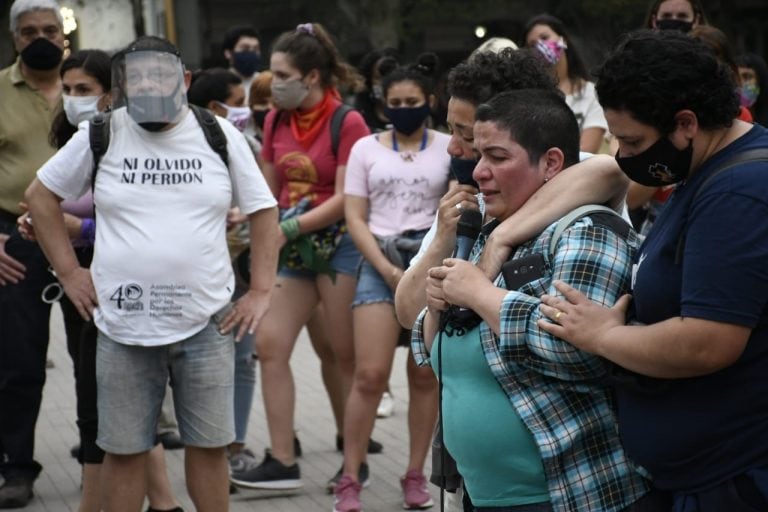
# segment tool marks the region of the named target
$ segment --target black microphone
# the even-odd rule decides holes
[[[452,257],[464,260],[468,260],[470,256],[472,249],[481,231],[483,216],[481,212],[477,210],[472,209],[462,211],[457,225],[456,242],[455,248]]]
[[[482,227],[483,216],[481,212],[477,210],[466,210],[461,213],[457,227],[456,245],[452,257],[457,259],[468,260],[471,254],[472,249],[481,231]],[[449,309],[441,314],[440,323],[440,331],[444,330],[448,324],[454,324],[458,327],[465,324],[470,325],[480,319],[473,311],[466,309],[457,307],[452,305]]]

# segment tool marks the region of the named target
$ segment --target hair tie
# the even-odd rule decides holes
[[[296,31],[301,33],[305,33],[312,36],[315,36],[314,29],[312,23],[305,23],[297,25],[296,30]]]

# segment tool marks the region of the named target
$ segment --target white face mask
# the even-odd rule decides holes
[[[226,119],[237,128],[241,133],[246,128],[247,124],[251,117],[252,113],[251,109],[248,107],[237,107],[229,106],[223,103],[219,102],[218,103],[221,107],[225,108],[227,112]]]
[[[70,124],[77,127],[81,122],[92,119],[99,111],[98,104],[102,96],[74,96],[62,94],[64,110],[67,118]]]

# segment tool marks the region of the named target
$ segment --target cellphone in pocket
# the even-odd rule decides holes
[[[527,284],[544,276],[546,271],[546,262],[542,253],[536,253],[530,255],[508,261],[502,265],[501,271],[505,281],[507,290],[516,290]]]

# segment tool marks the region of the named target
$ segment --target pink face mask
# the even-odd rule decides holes
[[[538,40],[535,46],[536,50],[540,52],[549,63],[553,65],[557,64],[567,48],[567,44],[561,39],[559,40]]]

